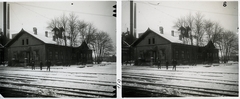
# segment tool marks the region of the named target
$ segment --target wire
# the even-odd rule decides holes
[[[171,15],[160,10],[155,7],[151,6],[147,4],[149,6],[154,8],[154,9],[159,11],[175,19],[176,18],[178,18]]]
[[[49,19],[51,19],[39,13],[28,8],[18,3],[15,3],[33,12],[45,18]]]
[[[15,3],[21,5],[22,5],[35,7],[40,8],[51,10],[63,11],[68,12],[73,12],[81,14],[94,15],[99,16],[110,17],[114,17],[111,15],[107,15],[99,14],[91,13],[83,12],[73,11],[67,10],[63,10],[52,8],[43,7],[30,5],[24,4]]]
[[[188,10],[193,11],[197,11],[209,13],[217,14],[221,14],[234,16],[238,16],[239,15],[232,14],[222,13],[216,12],[206,11],[193,9],[184,8],[176,7],[169,6],[163,5],[158,5],[161,3],[155,4],[153,4],[149,2],[146,2],[149,4],[154,6],[158,6],[171,8],[176,9]]]
[[[23,25],[22,21],[20,19],[17,15],[12,7],[10,7],[11,11],[13,12],[14,16],[16,16],[18,21]]]

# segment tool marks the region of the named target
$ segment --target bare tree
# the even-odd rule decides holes
[[[46,27],[52,31],[52,32],[49,32],[52,33],[53,31],[53,34],[52,35],[54,36],[57,43],[57,44],[61,45],[62,44],[62,40],[55,35],[58,35],[59,31],[56,31],[56,28],[59,28],[61,26],[60,21],[58,17],[54,17],[56,18],[51,19],[49,23],[48,22],[48,27]]]
[[[188,17],[182,17],[178,18],[176,22],[174,22],[174,26],[173,27],[177,29],[182,31],[181,28],[184,28],[184,32],[182,33],[180,34],[182,38],[183,43],[185,44],[189,44],[189,41],[191,44],[191,40],[187,37],[185,37],[185,34],[182,34],[185,33],[185,27],[187,27],[190,23],[192,26],[192,17],[190,13]],[[186,19],[189,18],[191,19]]]
[[[87,33],[85,35],[85,39],[87,43],[91,44],[93,42],[95,41],[93,40],[97,39],[95,37],[96,32],[97,34],[97,29],[93,26],[94,25],[89,23],[87,27]]]
[[[204,30],[203,25],[204,25],[203,21],[203,17],[205,17],[199,12],[197,13],[196,14],[196,15],[194,19],[195,21],[194,25],[195,29],[193,30],[195,34],[194,38],[196,39],[196,45],[199,46],[199,45],[203,46],[203,42]]]
[[[59,20],[60,19],[56,17],[52,19],[51,19],[49,23],[48,21],[48,25],[47,28],[51,30],[55,28],[55,27],[59,27],[60,25]]]
[[[69,15],[68,22],[69,20],[68,24],[69,30],[68,28],[70,42],[70,46],[77,46],[78,45],[77,42],[77,37],[79,32],[77,32],[77,21],[78,15],[77,17],[74,13],[70,13]]]
[[[67,46],[67,39],[66,34],[67,32],[66,31],[68,30],[67,26],[68,20],[67,16],[64,14],[63,13],[61,17],[60,15],[60,20],[59,21],[61,22],[59,22],[61,26],[64,30],[63,34],[63,38],[65,46]]]
[[[229,59],[230,54],[233,52],[239,51],[238,50],[238,35],[235,33],[231,31],[223,31],[225,32],[221,32],[220,38],[222,39],[216,42],[219,47],[221,54],[222,59],[225,64]]]
[[[191,31],[189,31],[189,35],[188,33],[189,37],[190,41],[191,41],[191,45],[193,45],[192,31],[194,28],[193,23],[194,25],[194,15],[193,17],[191,13],[190,12],[186,19],[186,23],[189,28],[190,26]]]
[[[63,33],[60,37],[62,37],[60,40],[64,41],[64,45],[67,46],[67,41],[69,41],[69,46],[75,46],[73,47],[79,46],[81,42],[86,41],[86,42],[93,51],[94,55],[96,60],[97,58],[99,63],[103,56],[109,54],[109,51],[113,51],[113,47],[111,38],[109,36],[106,32],[99,32],[93,25],[93,24],[86,22],[83,20],[79,20],[77,15],[73,14],[75,13],[70,13],[68,17],[64,14],[58,18],[56,17],[49,22],[47,28],[51,30],[55,28],[59,29],[60,32]],[[63,32],[60,31],[65,31]]]
[[[110,51],[114,50],[113,49],[112,41],[108,34],[105,32],[102,31],[95,34],[96,39],[95,37],[95,43],[93,47],[95,52],[95,58],[98,64],[99,63],[102,61],[102,57],[104,57],[104,55]]]
[[[213,22],[210,20],[204,20],[204,28],[206,36],[206,42],[209,42],[212,38],[214,27],[214,22]]]
[[[223,29],[219,24],[219,23],[211,21],[212,20],[205,20],[204,28],[206,36],[205,42],[206,41],[207,42],[212,41],[214,44],[222,39],[221,34],[222,36]]]
[[[223,29],[220,25],[219,23],[215,22],[214,27],[214,28],[211,40],[212,40],[213,44],[214,43],[218,41],[222,39],[221,38],[220,36],[223,31]]]
[[[198,46],[199,45],[204,45],[203,41],[204,33],[205,29],[204,31],[204,15],[203,15],[199,12],[198,12],[194,15],[193,16],[190,12],[189,15],[182,17],[178,18],[176,22],[174,22],[174,26],[173,27],[179,30],[181,29],[179,28],[185,28],[185,32],[188,27],[190,30],[190,31],[184,34],[181,34],[182,38],[183,36],[182,40],[184,44],[189,44],[193,45],[194,44],[193,39],[197,40],[196,41],[196,45]]]

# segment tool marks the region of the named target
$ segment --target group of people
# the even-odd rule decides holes
[[[173,66],[172,70],[173,70],[177,71],[176,70],[177,61],[176,60],[172,60],[172,64]],[[158,65],[158,69],[161,69],[161,61],[159,59],[157,63]],[[169,62],[167,60],[165,64],[166,64],[166,68],[168,71]]]
[[[51,61],[47,60],[46,61],[45,65],[47,66],[47,72],[49,70],[50,72]],[[31,63],[32,70],[35,70],[35,62],[33,60]],[[43,64],[43,62],[41,60],[39,66],[40,66],[40,70],[42,70]]]

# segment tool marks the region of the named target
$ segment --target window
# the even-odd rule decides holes
[[[24,38],[22,41],[22,45],[24,45]]]
[[[28,39],[26,39],[26,45],[28,45]]]
[[[58,60],[58,52],[55,52],[55,59]]]
[[[155,38],[152,38],[152,43],[155,44]]]
[[[49,51],[49,59],[52,59],[52,53],[53,52]]]
[[[175,52],[176,56],[175,58],[178,59],[178,51]]]
[[[184,51],[182,51],[182,58],[184,58]]]
[[[148,39],[148,44],[151,44],[151,39]]]

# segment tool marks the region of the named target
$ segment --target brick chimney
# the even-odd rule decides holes
[[[48,31],[45,31],[45,36],[48,37]]]
[[[33,27],[33,31],[36,36],[37,34],[37,28],[35,27]]]
[[[173,37],[174,35],[174,31],[172,29],[171,34]]]
[[[160,33],[163,34],[164,33],[163,28],[161,25],[159,28]]]

